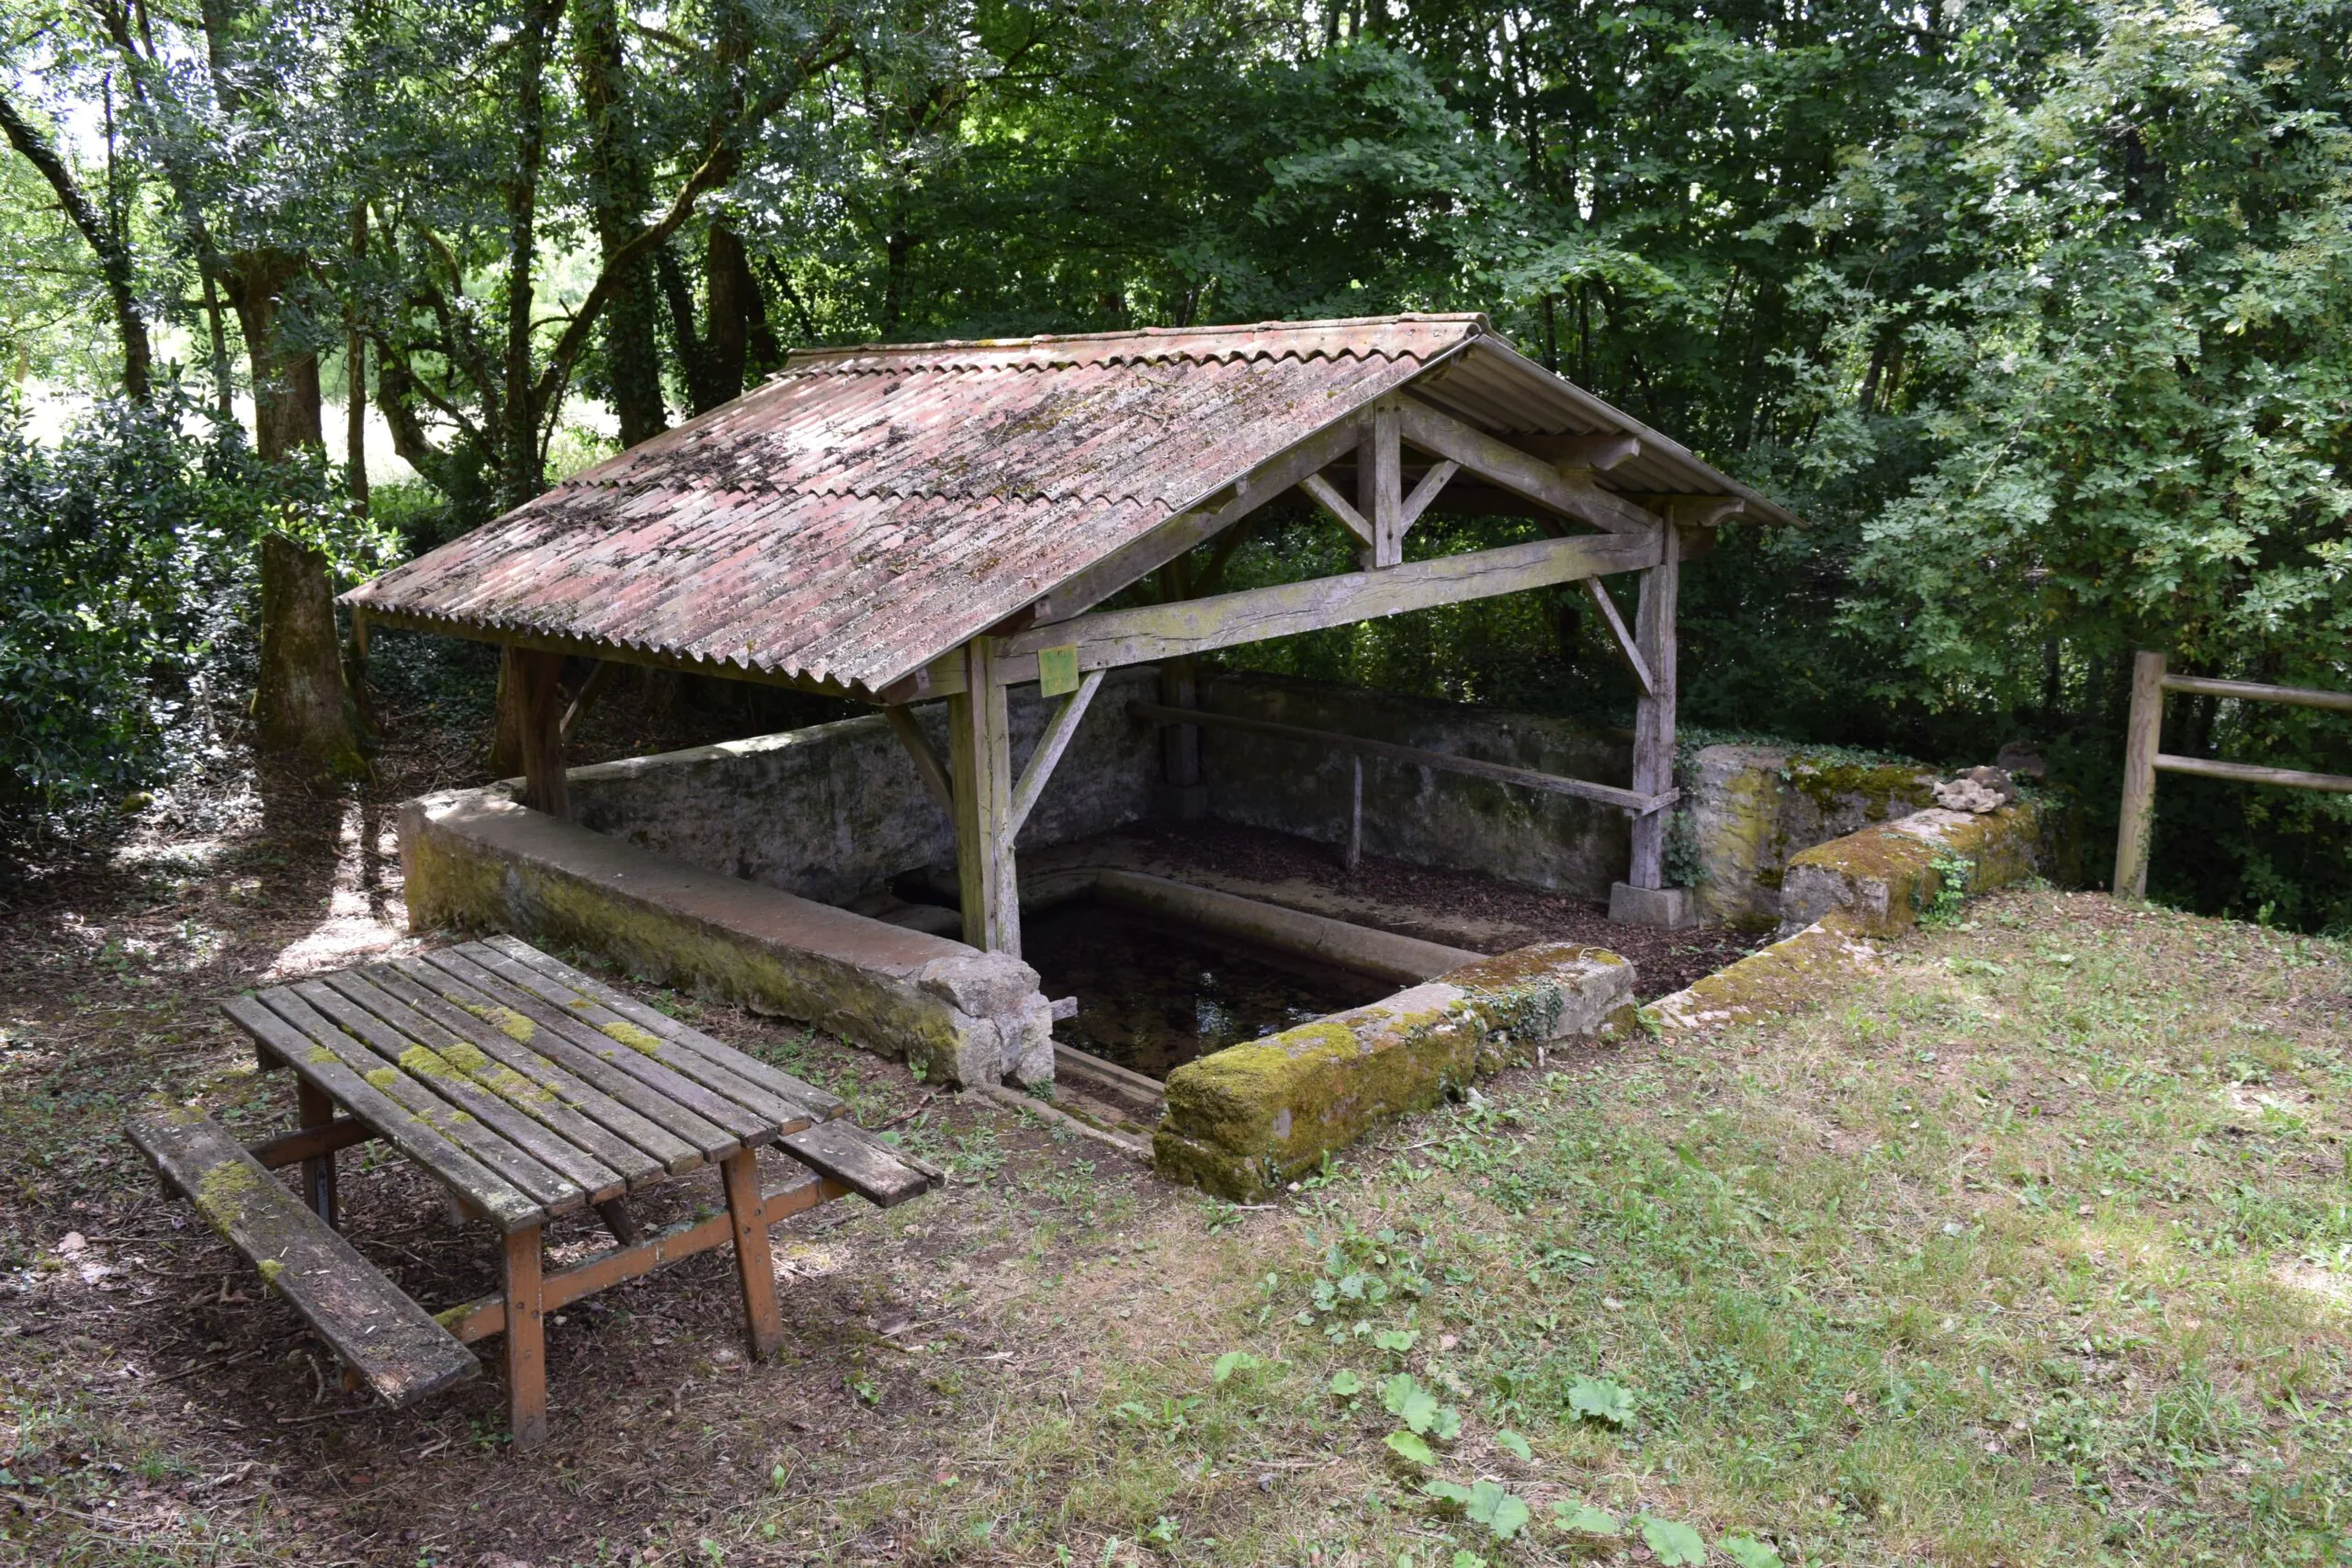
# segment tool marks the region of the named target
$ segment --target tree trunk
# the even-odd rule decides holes
[[[650,259],[642,254],[615,265],[614,256],[642,227],[651,191],[628,93],[627,65],[616,0],[582,0],[574,11],[581,96],[591,127],[590,203],[605,265],[616,274],[602,322],[608,380],[623,446],[635,446],[667,428],[655,330],[655,286]]]
[[[354,205],[351,222],[352,276],[345,316],[346,443],[346,481],[348,494],[364,516],[369,505],[365,433],[367,406],[366,341],[360,326],[360,309],[356,296],[368,243],[368,209],[364,201]]]
[[[254,703],[258,742],[264,750],[313,761],[338,777],[364,777],[368,770],[355,741],[324,555],[276,533],[264,536],[261,551],[261,671]]]
[[[751,269],[741,237],[715,218],[709,227],[706,257],[708,328],[706,337],[704,396],[708,400],[695,408],[698,414],[742,395],[748,368],[755,356],[769,369],[781,356],[766,321],[764,299]]]
[[[151,390],[152,352],[146,326],[134,292],[135,276],[131,254],[119,225],[103,218],[86,198],[58,151],[4,96],[0,96],[0,131],[49,183],[62,209],[98,258],[122,351],[124,389],[129,396],[144,402]]]
[[[297,254],[265,247],[233,255],[223,268],[222,277],[246,343],[254,390],[255,450],[265,462],[289,460],[300,447],[323,446],[321,385],[316,347],[295,339],[288,330],[287,292],[307,269],[307,259]]]

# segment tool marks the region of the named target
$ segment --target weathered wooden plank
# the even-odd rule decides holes
[[[1636,702],[1632,774],[1633,788],[1645,795],[1671,789],[1676,742],[1678,682],[1676,632],[1679,582],[1679,530],[1668,528],[1663,532],[1663,548],[1658,564],[1643,574],[1635,626],[1635,642],[1651,680]],[[1662,813],[1637,818],[1632,826],[1628,884],[1635,888],[1655,889],[1664,886],[1664,854],[1668,816]]]
[[[478,1375],[481,1363],[454,1337],[276,1179],[220,1125],[194,1108],[181,1107],[130,1121],[128,1134],[168,1181],[190,1199],[209,1224],[259,1269],[263,1277],[380,1397],[397,1407]]]
[[[357,970],[387,995],[465,1038],[472,1039],[485,1053],[567,1096],[574,1105],[654,1158],[673,1176],[704,1165],[706,1147],[732,1147],[737,1140],[718,1126],[652,1094],[638,1080],[549,1032],[537,1041],[538,1051],[521,1044],[493,1021],[481,1018],[404,971],[410,964],[446,980],[412,958]],[[485,998],[477,1004],[494,1012]]]
[[[1394,400],[1384,400],[1363,423],[1363,437],[1357,449],[1358,508],[1371,524],[1369,558],[1360,558],[1362,564],[1378,571],[1400,565],[1403,537],[1400,415]]]
[[[706,1055],[715,1055],[733,1071],[805,1106],[820,1121],[846,1113],[848,1103],[840,1097],[743,1052],[691,1025],[650,1007],[624,991],[537,950],[515,937],[502,934],[485,939],[481,945],[528,965],[571,990],[595,1001],[617,1014],[678,1045]]]
[[[888,725],[909,754],[927,792],[942,808],[952,816],[954,809],[951,785],[944,770],[922,727],[904,705],[887,705],[881,709]]]
[[[2334,793],[2352,793],[2352,777],[2208,759],[2159,753],[2154,760],[2157,771],[2221,779],[2233,782]]]
[[[1064,698],[1034,750],[1012,796],[1005,832],[1008,840],[1017,837],[1072,739],[1106,676],[1103,671],[1088,671],[1077,691]]]
[[[994,676],[1006,686],[1035,679],[1035,652],[1041,647],[1075,640],[1081,670],[1112,668],[1202,652],[1449,604],[1455,604],[1655,565],[1662,548],[1658,536],[1587,536],[1544,540],[1196,600],[1098,614],[1007,637]]]
[[[679,1102],[742,1142],[755,1145],[774,1136],[772,1121],[710,1089],[658,1057],[660,1040],[645,1031],[613,1033],[514,984],[452,949],[424,954],[425,964],[474,989],[493,1005],[520,1014],[538,1030],[549,1030],[638,1079],[657,1094]]]
[[[1300,480],[1299,488],[1345,527],[1368,549],[1375,542],[1374,525],[1356,507],[1346,500],[1330,481],[1318,473],[1307,475]]]
[[[2156,760],[2160,748],[2166,655],[2144,650],[2136,653],[2131,689],[2117,852],[2112,891],[2120,898],[2144,899],[2153,830]]]
[[[1476,475],[1560,513],[1614,533],[1649,534],[1663,530],[1664,518],[1598,487],[1586,473],[1561,468],[1429,405],[1407,398],[1399,403],[1403,439],[1430,454],[1455,461]]]
[[[317,1047],[330,1052],[392,1100],[539,1203],[551,1215],[584,1206],[588,1190],[508,1139],[444,1091],[444,1085],[429,1083],[384,1058],[316,1010],[307,1000],[287,987],[262,991],[257,998]]]
[[[889,1208],[927,1192],[937,1184],[932,1177],[901,1160],[887,1146],[843,1119],[810,1127],[779,1140],[779,1147],[819,1174],[842,1183],[882,1208]]]
[[[290,988],[346,1035],[359,1040],[385,1063],[415,1078],[543,1166],[585,1191],[591,1203],[618,1196],[628,1188],[624,1176],[518,1106],[514,1100],[478,1081],[458,1063],[480,1053],[459,1051],[455,1058],[399,1030],[318,979],[298,982]],[[510,1072],[509,1076],[528,1094],[533,1087]]]
[[[325,1090],[352,1115],[364,1122],[452,1191],[483,1212],[503,1231],[537,1224],[547,1217],[547,1209],[391,1098],[336,1054],[317,1045],[254,997],[235,997],[222,1002],[223,1012],[264,1051]]]
[[[1412,527],[1460,470],[1460,465],[1451,460],[1437,463],[1426,471],[1403,503],[1400,515],[1399,537]]]
[[[492,1094],[631,1188],[667,1174],[661,1161],[587,1115],[567,1092],[566,1075],[540,1057],[543,1072],[527,1072],[492,1055],[473,1035],[503,1035],[478,1021],[468,1034],[450,1031],[386,993],[364,975],[347,971],[322,976],[321,981],[349,1005],[425,1047],[485,1092]],[[600,1189],[591,1201],[603,1202],[617,1195]],[[567,1173],[581,1180],[583,1173],[566,1168]]]
[[[2266,702],[2352,713],[2352,693],[2320,689],[2287,687],[2246,682],[2165,673],[2162,678],[2163,689],[2228,699]]]
[[[1130,703],[1126,710],[1134,716],[1159,724],[1185,723],[1239,730],[1390,759],[1408,765],[1493,780],[1498,783],[1597,801],[1638,815],[1655,812],[1679,798],[1675,790],[1648,794],[1531,770],[1408,746],[1208,710],[1178,710],[1159,705]]]
[[[266,1168],[274,1169],[323,1156],[377,1138],[379,1134],[363,1122],[345,1116],[322,1126],[307,1126],[246,1145],[246,1152]]]
[[[776,1298],[774,1265],[763,1215],[756,1154],[745,1149],[722,1163],[722,1174],[751,1353],[755,1361],[769,1359],[782,1343],[783,1326]]]
[[[471,942],[450,951],[614,1040],[627,1043],[778,1128],[825,1119],[788,1089],[772,1089],[763,1082],[755,1061],[710,1037],[691,1032],[685,1039],[635,1023],[550,971],[524,963],[485,943]]]

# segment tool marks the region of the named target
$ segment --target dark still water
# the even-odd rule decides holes
[[[1377,999],[1396,988],[1386,982],[1278,954],[1248,952],[1190,929],[1163,925],[1105,905],[1079,900],[1023,916],[1023,957],[1041,974],[1047,996],[1079,998],[1079,1016],[1055,1024],[1057,1041],[1156,1078],[1200,1055]]]

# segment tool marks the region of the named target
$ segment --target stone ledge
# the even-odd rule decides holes
[[[2045,813],[2034,804],[2022,802],[1983,816],[1930,808],[1807,849],[1791,861],[1783,888],[1784,920],[1779,942],[1645,1008],[1644,1018],[1668,1030],[1707,1029],[1787,1010],[1831,993],[1847,978],[1875,964],[1876,950],[1868,939],[1912,930],[1944,886],[1937,862],[1955,857],[1969,862],[1968,894],[1986,892],[2036,874],[2044,855]]]
[[[1053,1069],[1050,1008],[1027,964],[695,867],[521,807],[495,789],[431,795],[402,805],[399,832],[411,926],[497,930],[595,953],[646,978],[817,1025],[848,1041],[922,1066],[929,1077],[955,1083],[1050,1082]]]
[[[1316,1168],[1327,1155],[1354,1143],[1384,1120],[1430,1107],[1540,1043],[1595,1032],[1631,1003],[1634,968],[1617,953],[1566,943],[1542,943],[1470,964],[1380,1001],[1212,1055],[1175,1069],[1167,1079],[1168,1111],[1153,1141],[1159,1173],[1239,1202],[1254,1199]]]

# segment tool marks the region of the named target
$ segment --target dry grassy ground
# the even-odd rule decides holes
[[[1848,1564],[2335,1562],[2352,1554],[2352,972],[2343,947],[2041,890],[1973,904],[1966,927],[1909,938],[1830,1009],[1707,1041],[1568,1054],[1493,1083],[1476,1102],[1407,1122],[1272,1208],[1242,1211],[1159,1183],[1093,1144],[1056,1139],[1011,1111],[935,1097],[897,1068],[797,1029],[643,989],[640,994],[831,1087],[956,1172],[948,1190],[887,1215],[844,1202],[778,1232],[789,1348],[775,1365],[744,1363],[725,1257],[711,1254],[568,1312],[549,1331],[554,1439],[529,1457],[505,1450],[496,1378],[397,1416],[346,1397],[290,1312],[151,1180],[117,1130],[122,1109],[151,1092],[196,1099],[255,1132],[291,1121],[287,1087],[256,1076],[209,998],[266,976],[343,963],[406,941],[381,801],[258,792],[237,812],[154,832],[109,863],[22,892],[7,913],[0,1023],[0,1560],[73,1563],[1021,1563],[1449,1564],[1597,1559]],[[453,1226],[410,1173],[354,1159],[345,1185],[356,1239],[418,1293],[440,1303],[488,1287],[489,1235]]]

